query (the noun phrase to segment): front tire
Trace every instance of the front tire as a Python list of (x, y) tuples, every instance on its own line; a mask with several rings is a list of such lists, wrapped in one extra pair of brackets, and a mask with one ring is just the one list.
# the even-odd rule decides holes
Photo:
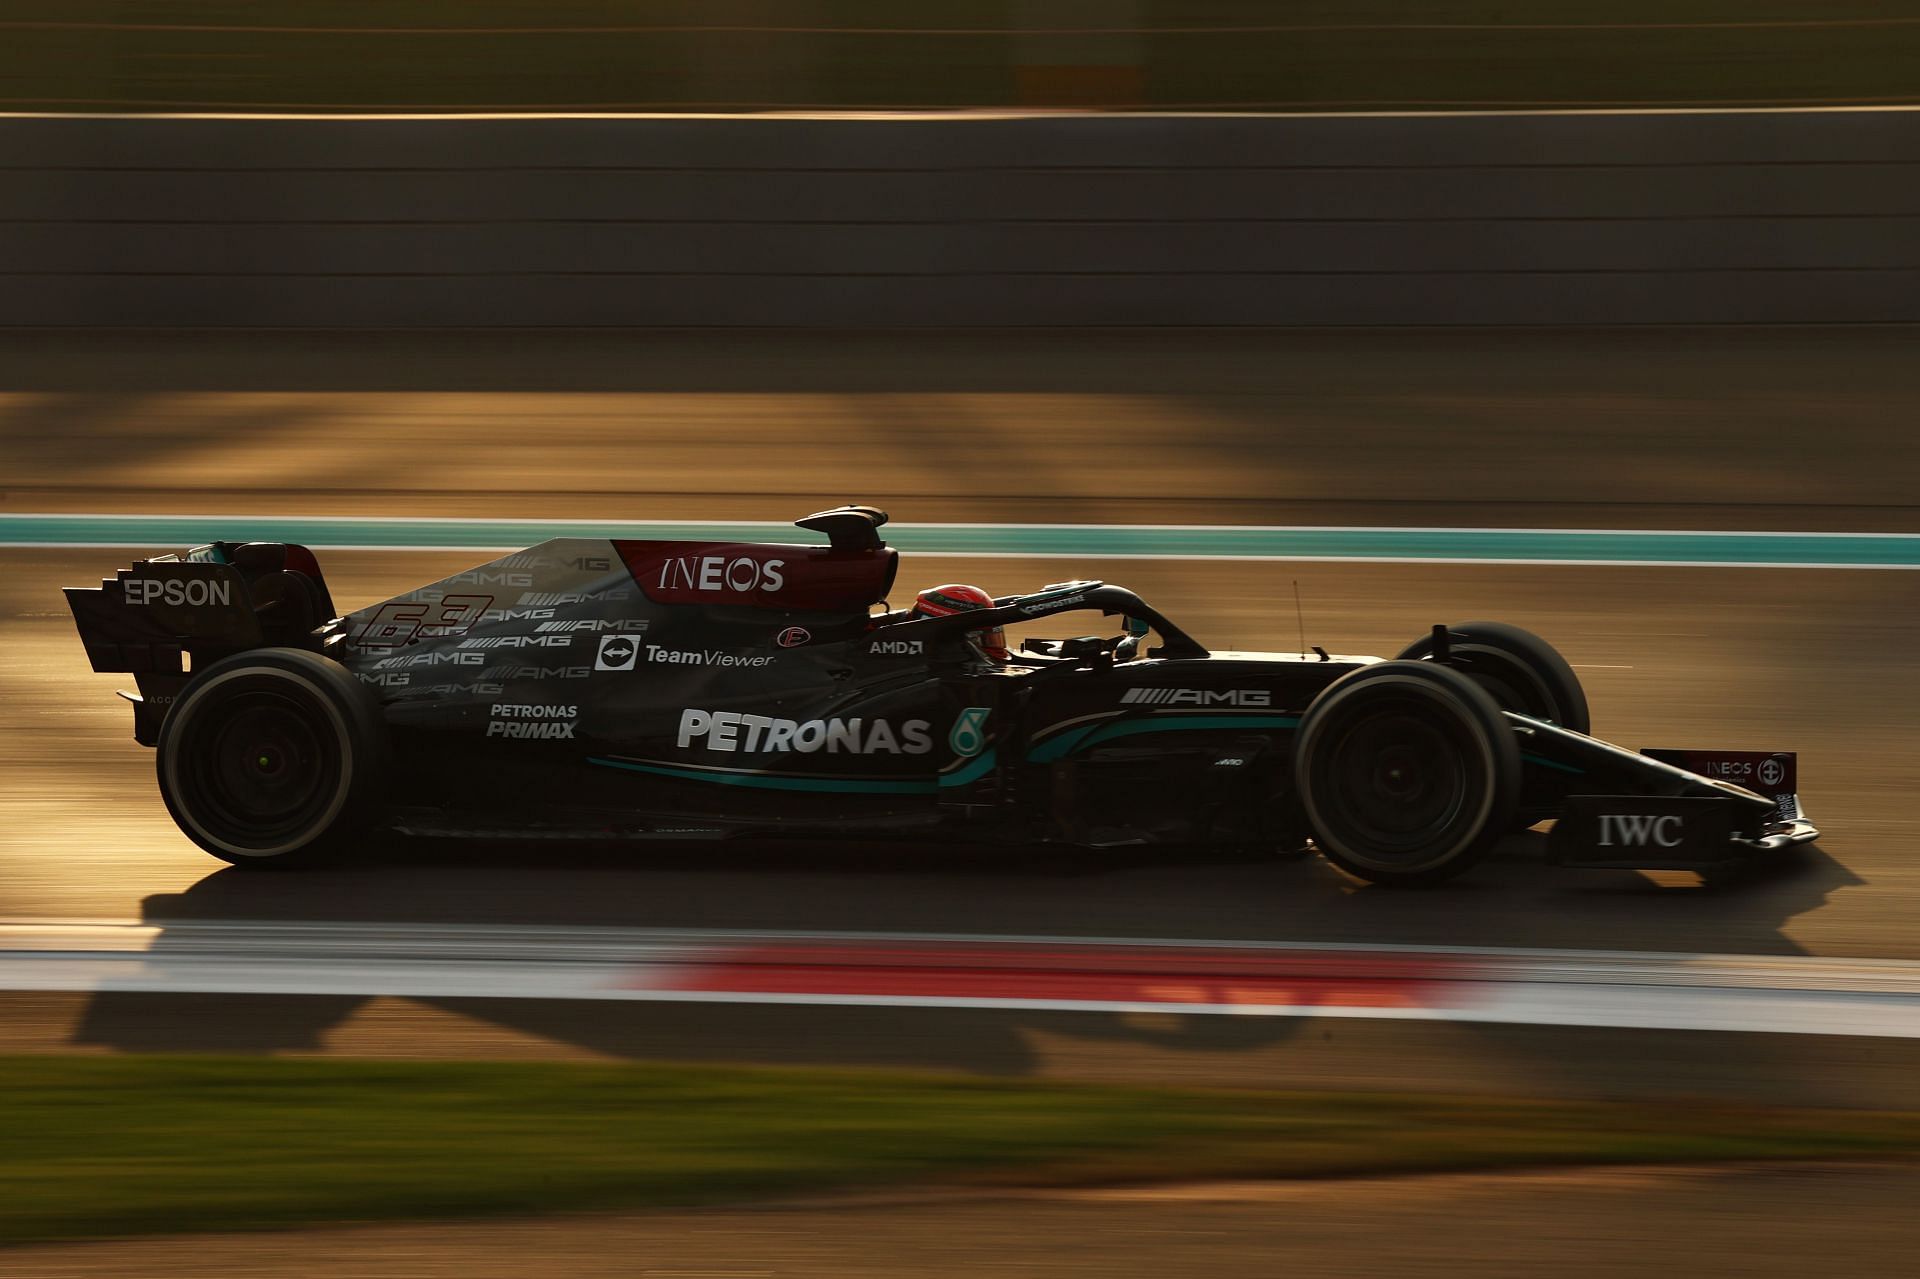
[(1329, 861), (1352, 876), (1372, 883), (1413, 885), (1436, 882), (1467, 870), (1512, 824), (1522, 783), (1518, 745), (1500, 707), (1484, 689), (1455, 670), (1421, 661), (1389, 661), (1361, 668), (1324, 689), (1303, 714), (1295, 743), (1294, 782), (1316, 844)]
[[(1449, 663), (1486, 689), (1502, 708), (1535, 717), (1582, 734), (1591, 732), (1590, 710), (1582, 685), (1566, 659), (1544, 639), (1517, 626), (1501, 622), (1475, 621), (1449, 625)], [(1434, 652), (1434, 639), (1428, 634), (1398, 654), (1399, 660), (1430, 660)]]
[(194, 676), (164, 720), (157, 745), (156, 767), (162, 799), (182, 831), (203, 849), (236, 865), (252, 867), (309, 865), (336, 856), (367, 830), (379, 806), (390, 765), (390, 752), (378, 703), (371, 692), (339, 663), (303, 650), (271, 647), (225, 658)]

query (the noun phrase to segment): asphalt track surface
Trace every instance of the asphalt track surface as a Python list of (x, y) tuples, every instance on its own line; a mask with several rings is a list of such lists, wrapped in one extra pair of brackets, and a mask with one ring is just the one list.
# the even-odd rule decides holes
[[(1767, 331), (1747, 333), (1062, 336), (936, 339), (649, 336), (16, 336), (0, 339), (4, 511), (229, 511), (543, 517), (770, 519), (853, 498), (890, 506), (897, 519), (1389, 524), (1920, 531), (1906, 431), (1920, 398), (1914, 336), (1904, 330)], [(1498, 616), (1561, 644), (1589, 687), (1598, 733), (1629, 745), (1749, 745), (1801, 752), (1804, 801), (1826, 838), (1737, 880), (1552, 869), (1525, 835), (1455, 884), (1419, 894), (1355, 888), (1313, 858), (1156, 856), (820, 844), (574, 849), (415, 844), (380, 847), (362, 865), (305, 876), (223, 870), (172, 829), (111, 677), (87, 673), (57, 588), (112, 572), (119, 551), (0, 551), (0, 915), (22, 918), (317, 920), (925, 932), (1920, 957), (1913, 708), (1920, 705), (1920, 578), (1912, 573), (1798, 570), (1085, 561), (1072, 572), (1130, 584), (1210, 643), (1285, 648), (1297, 644), (1291, 582), (1301, 582), (1309, 643), (1391, 654), (1435, 621)], [(294, 1014), (242, 1002), (196, 1012), (48, 998), (10, 1005), (8, 1033), (104, 1045), (383, 1050), (528, 1052), (534, 1040), (600, 1055), (673, 1051), (679, 1031), (515, 1002), (408, 1011), (352, 999)], [(838, 1031), (871, 1044), (863, 1059), (1025, 1073), (1070, 1059), (1092, 1073), (1183, 1072), (1181, 1048), (1220, 1060), (1268, 1046), (1273, 1035), (1117, 1022), (1094, 1028), (985, 1019), (901, 1036), (856, 1018)], [(334, 552), (322, 556), (336, 599), (352, 607), (474, 562), (474, 554)], [(901, 581), (976, 580), (1000, 592), (1061, 577), (1057, 561), (907, 559)], [(743, 1023), (732, 1053), (840, 1061), (821, 1022)], [(1422, 1031), (1438, 1075), (1484, 1069), (1486, 1038)], [(1758, 1076), (1769, 1064), (1736, 1039), (1703, 1035), (1701, 1055), (1668, 1080), (1708, 1087), (1713, 1063), (1741, 1053)], [(1785, 1082), (1850, 1053), (1834, 1040), (1774, 1072)], [(1351, 1029), (1348, 1063), (1365, 1056), (1367, 1030)], [(683, 1028), (687, 1054), (721, 1042)], [(1596, 1033), (1583, 1050), (1612, 1056), (1618, 1044)]]
[(0, 511), (232, 512), (554, 518), (783, 519), (856, 497), (885, 505), (902, 524), (949, 520), (1226, 524), (1455, 525), (1920, 531), (1909, 433), (1920, 398), (1920, 336), (1908, 328), (1260, 333), (1239, 331), (826, 334), (577, 331), (400, 333), (0, 332)]

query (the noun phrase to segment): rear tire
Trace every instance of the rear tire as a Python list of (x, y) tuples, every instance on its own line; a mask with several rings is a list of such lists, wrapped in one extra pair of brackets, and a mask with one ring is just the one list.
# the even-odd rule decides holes
[(156, 766), (162, 799), (182, 831), (205, 851), (236, 865), (253, 867), (310, 865), (336, 856), (366, 831), (378, 809), (390, 767), (390, 751), (378, 702), (370, 691), (340, 664), (305, 650), (268, 647), (225, 658), (194, 676), (164, 720), (158, 740)]
[(1378, 884), (1411, 885), (1437, 882), (1466, 870), (1512, 825), (1521, 785), (1521, 766), (1515, 737), (1497, 702), (1475, 682), (1448, 667), (1417, 661), (1388, 661), (1361, 668), (1324, 689), (1303, 714), (1295, 743), (1293, 778), (1315, 843), (1330, 862), (1354, 877)]

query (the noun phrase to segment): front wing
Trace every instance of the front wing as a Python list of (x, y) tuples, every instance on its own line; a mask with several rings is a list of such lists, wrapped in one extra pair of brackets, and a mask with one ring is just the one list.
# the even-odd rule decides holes
[(1803, 812), (1798, 796), (1797, 759), (1792, 752), (1771, 752), (1657, 749), (1638, 753), (1531, 717), (1508, 712), (1521, 746), (1531, 792), (1550, 791), (1558, 797), (1557, 819), (1549, 841), (1550, 855), (1561, 864), (1600, 868), (1707, 870), (1737, 864), (1753, 857), (1817, 839), (1820, 833)]

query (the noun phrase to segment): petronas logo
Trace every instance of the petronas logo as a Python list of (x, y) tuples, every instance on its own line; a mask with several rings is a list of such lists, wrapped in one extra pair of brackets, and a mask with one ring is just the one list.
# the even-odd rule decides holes
[(968, 758), (978, 755), (986, 744), (985, 727), (991, 708), (967, 708), (960, 713), (949, 735), (949, 747), (957, 757)]

